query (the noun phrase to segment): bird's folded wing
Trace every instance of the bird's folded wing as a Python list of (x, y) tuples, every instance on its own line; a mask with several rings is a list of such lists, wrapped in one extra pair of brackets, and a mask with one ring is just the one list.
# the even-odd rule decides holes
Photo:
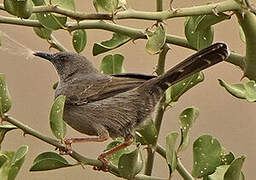
[[(69, 88), (68, 93), (65, 93), (65, 86), (63, 89), (62, 95), (63, 94), (67, 96), (66, 102), (67, 104), (82, 105), (88, 103), (97, 101), (108, 98), (135, 88), (139, 86), (145, 82), (146, 81), (155, 77), (156, 76), (150, 75), (139, 74), (127, 73), (123, 73), (125, 74), (120, 74), (109, 76), (104, 76), (108, 78), (99, 78), (96, 80), (90, 82), (88, 79), (84, 80), (80, 80), (80, 81), (73, 84), (69, 85), (68, 90)], [(79, 86), (77, 84), (78, 82)]]

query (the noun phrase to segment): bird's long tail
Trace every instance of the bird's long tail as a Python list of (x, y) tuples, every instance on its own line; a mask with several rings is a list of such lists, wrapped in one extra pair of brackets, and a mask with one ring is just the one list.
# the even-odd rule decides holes
[(162, 75), (156, 78), (150, 80), (146, 82), (144, 88), (150, 88), (155, 86), (162, 87), (163, 90), (167, 89), (170, 86), (192, 75), (213, 65), (223, 61), (227, 59), (229, 55), (229, 51), (227, 45), (224, 43), (216, 43), (206, 48), (199, 51), (186, 59), (172, 68)]

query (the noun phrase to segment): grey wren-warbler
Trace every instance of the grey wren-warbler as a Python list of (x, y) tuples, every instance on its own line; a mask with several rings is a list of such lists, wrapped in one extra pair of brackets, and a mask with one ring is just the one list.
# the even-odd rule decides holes
[(124, 137), (125, 141), (121, 145), (102, 153), (99, 158), (107, 167), (108, 163), (105, 157), (116, 151), (130, 145), (134, 140), (134, 130), (150, 115), (168, 87), (198, 72), (224, 60), (228, 58), (229, 52), (226, 44), (222, 43), (216, 43), (204, 49), (203, 49), (189, 57), (160, 76), (156, 76), (130, 73), (117, 75), (107, 75), (100, 73), (97, 69), (93, 67), (89, 60), (78, 54), (67, 52), (62, 52), (51, 54), (38, 52), (33, 55), (35, 55), (48, 60), (53, 64), (59, 76), (59, 83), (55, 94), (55, 98), (60, 95), (65, 95), (66, 99), (63, 117), (64, 121), (76, 130), (82, 133), (97, 137), (77, 138), (72, 138), (65, 141), (70, 153), (71, 152), (71, 143), (80, 142), (101, 142), (106, 140), (110, 137)]

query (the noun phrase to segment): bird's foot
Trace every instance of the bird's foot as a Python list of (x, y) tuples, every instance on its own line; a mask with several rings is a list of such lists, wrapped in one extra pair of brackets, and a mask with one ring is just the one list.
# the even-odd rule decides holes
[(94, 166), (93, 169), (94, 170), (100, 171), (109, 172), (109, 168), (110, 164), (105, 158), (105, 154), (101, 154), (97, 159), (103, 163), (103, 166)]
[(72, 149), (71, 145), (72, 143), (72, 139), (66, 139), (65, 141), (64, 139), (65, 146), (66, 144), (67, 150), (65, 151), (60, 149), (59, 152), (59, 154), (64, 155), (68, 155), (72, 154)]

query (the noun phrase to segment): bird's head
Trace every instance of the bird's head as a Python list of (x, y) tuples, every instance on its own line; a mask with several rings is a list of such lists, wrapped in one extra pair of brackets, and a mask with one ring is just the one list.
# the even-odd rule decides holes
[(53, 54), (46, 53), (42, 52), (37, 52), (33, 55), (40, 57), (49, 61), (53, 64), (56, 69), (57, 73), (58, 73), (61, 80), (65, 80), (65, 79), (74, 75), (79, 74), (81, 73), (85, 75), (90, 73), (93, 72), (97, 72), (97, 69), (95, 69), (89, 60), (83, 56), (80, 55), (76, 53), (66, 52), (60, 52)]

